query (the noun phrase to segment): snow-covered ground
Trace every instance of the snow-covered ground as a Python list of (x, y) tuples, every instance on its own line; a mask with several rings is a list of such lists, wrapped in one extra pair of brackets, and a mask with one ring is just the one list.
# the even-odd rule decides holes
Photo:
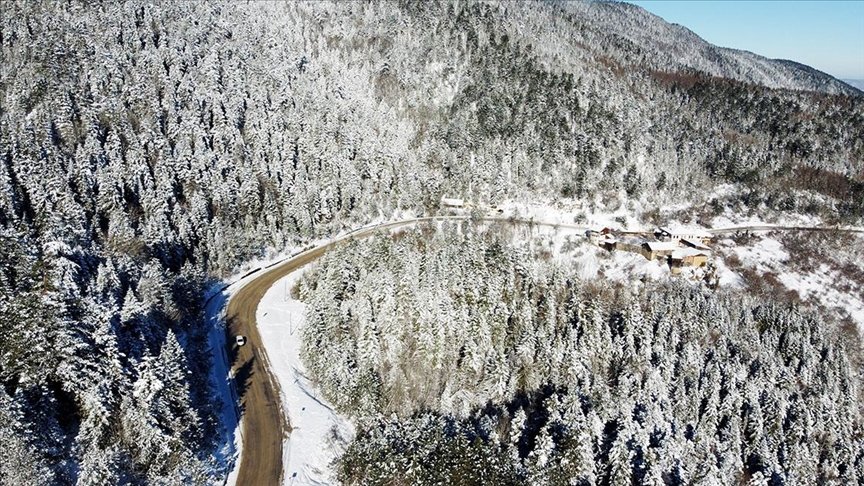
[[(285, 484), (330, 484), (334, 482), (330, 465), (355, 433), (349, 420), (338, 415), (306, 378), (299, 356), (300, 347), (299, 332), (303, 325), (304, 304), (291, 298), (290, 290), (305, 269), (298, 269), (280, 280), (266, 293), (257, 311), (258, 328), (282, 392), (282, 402), (293, 428), (284, 448)], [(621, 282), (664, 279), (672, 277), (669, 266), (657, 261), (648, 261), (641, 254), (622, 251), (608, 252), (588, 242), (579, 226), (609, 226), (632, 229), (643, 227), (624, 206), (613, 212), (587, 214), (581, 209), (542, 204), (532, 205), (505, 203), (498, 206), (503, 209), (503, 214), (493, 210), (493, 216), (518, 218), (566, 226), (535, 226), (530, 229), (531, 236), (547, 246), (554, 258), (571, 262), (583, 278), (605, 278)], [(787, 288), (798, 291), (802, 299), (814, 301), (826, 306), (845, 309), (864, 333), (864, 302), (853, 294), (833, 291), (830, 284), (836, 276), (826, 267), (806, 276), (790, 270), (785, 264), (790, 257), (778, 240), (762, 238), (738, 247), (730, 238), (717, 243), (744, 263), (760, 273), (773, 272)], [(207, 306), (208, 318), (214, 323), (211, 339), (212, 349), (224, 349), (224, 333), (220, 325), (227, 298), (259, 275), (250, 271), (268, 267), (300, 251), (299, 247), (280, 252), (271, 252), (265, 257), (248, 265), (226, 281), (233, 283), (209, 301)], [(229, 428), (233, 427), (234, 447), (226, 446), (222, 452), (225, 462), (233, 466), (239, 463), (242, 440), (229, 389), (224, 383), (217, 383), (217, 389), (227, 397), (224, 413)], [(741, 276), (720, 257), (715, 259), (717, 283), (725, 287), (743, 288), (745, 284)], [(720, 217), (713, 221), (719, 226), (764, 223), (756, 220), (733, 220)], [(220, 363), (217, 355), (214, 379), (227, 376), (226, 363)], [(703, 270), (682, 272), (681, 277), (702, 280)], [(817, 223), (813, 221), (797, 220), (794, 224)], [(227, 483), (234, 484), (234, 470)], [(378, 219), (366, 227), (385, 222)], [(340, 234), (354, 233), (346, 228)], [(329, 240), (319, 240), (315, 245), (325, 243)]]
[(619, 282), (627, 282), (643, 280), (659, 280), (671, 277), (672, 275), (668, 265), (657, 260), (650, 261), (640, 254), (626, 251), (617, 251), (609, 252), (589, 243), (583, 237), (583, 244), (578, 246), (573, 253), (573, 262), (578, 273), (583, 279), (604, 278)]
[(753, 215), (743, 216), (726, 209), (724, 213), (711, 219), (710, 226), (717, 229), (724, 228), (746, 226), (776, 225), (781, 226), (819, 226), (824, 224), (822, 220), (814, 216), (791, 213), (785, 214), (771, 218), (764, 218)]
[(777, 239), (766, 237), (750, 245), (736, 246), (733, 241), (728, 239), (721, 242), (727, 245), (735, 246), (734, 251), (745, 265), (752, 267), (761, 273), (781, 269), (789, 259), (789, 254), (784, 250), (783, 246)]
[(353, 438), (354, 429), (349, 420), (337, 414), (329, 403), (322, 397), (306, 376), (304, 366), (300, 359), (300, 332), (303, 327), (305, 304), (292, 298), (291, 289), (306, 267), (302, 267), (276, 282), (263, 297), (256, 314), (258, 329), (271, 364), (271, 369), (280, 384), (283, 406), (293, 429), (286, 441), (284, 449), (284, 485), (314, 484), (335, 484), (330, 465)]
[(787, 288), (797, 291), (803, 301), (816, 301), (829, 308), (843, 309), (858, 326), (860, 331), (864, 336), (864, 300), (850, 293), (837, 291), (834, 287), (838, 279), (838, 273), (832, 270), (826, 265), (822, 265), (815, 272), (804, 274), (793, 271), (789, 271), (779, 274), (778, 278)]
[(580, 201), (559, 201), (543, 203), (539, 202), (529, 203), (513, 201), (504, 201), (495, 206), (503, 211), (503, 216), (512, 216), (524, 219), (547, 222), (545, 223), (575, 224), (587, 227), (610, 227), (618, 229), (641, 229), (643, 225), (635, 217), (641, 208), (637, 205), (629, 209), (627, 204), (622, 204), (616, 209), (605, 209), (599, 202), (592, 207)]
[(211, 382), (222, 404), (221, 422), (224, 426), (221, 443), (222, 447), (217, 453), (217, 459), (225, 470), (229, 471), (228, 484), (236, 484), (236, 470), (235, 465), (239, 463), (242, 446), (242, 441), (239, 424), (239, 415), (234, 406), (235, 402), (228, 378), (229, 372), (229, 361), (225, 352), (226, 348), (224, 326), (224, 312), (226, 301), (226, 294), (220, 291), (222, 284), (217, 284), (208, 292), (206, 306), (206, 321), (210, 327), (208, 339), (211, 350), (221, 350), (220, 354), (213, 353), (213, 365), (211, 369)]
[[(271, 369), (280, 386), (283, 407), (293, 429), (283, 448), (284, 485), (335, 484), (329, 465), (342, 450), (333, 440), (334, 433), (346, 444), (353, 435), (353, 427), (346, 419), (339, 417), (306, 379), (299, 355), (300, 347), (299, 332), (303, 324), (304, 304), (291, 298), (290, 290), (306, 267), (302, 267), (277, 281), (264, 296), (256, 312), (258, 329), (271, 364)], [(228, 298), (260, 275), (256, 270), (261, 270), (302, 251), (301, 246), (280, 252), (273, 252), (268, 256), (245, 265), (225, 281), (231, 284), (220, 291), (221, 285), (215, 285), (210, 293), (206, 311), (208, 322), (212, 323), (210, 335), (211, 350), (225, 350), (224, 315)], [(227, 356), (214, 354), (214, 371), (211, 379), (223, 401), (224, 445), (218, 456), (229, 472), (226, 485), (235, 485), (242, 452), (242, 438), (239, 413), (234, 408), (235, 399), (229, 387)], [(315, 242), (316, 246), (327, 242), (322, 240)]]
[[(864, 336), (864, 300), (861, 296), (860, 287), (843, 288), (850, 282), (836, 270), (826, 263), (822, 264), (810, 271), (803, 272), (796, 268), (795, 260), (802, 257), (790, 253), (777, 238), (762, 237), (745, 245), (737, 245), (730, 239), (720, 240), (717, 245), (723, 254), (736, 256), (740, 261), (740, 267), (754, 269), (759, 275), (773, 274), (786, 289), (795, 291), (803, 302), (819, 305), (828, 309), (833, 309), (850, 318), (857, 324), (860, 333)], [(863, 237), (856, 237), (855, 241), (862, 243)]]
[(826, 223), (818, 216), (786, 211), (779, 211), (764, 207), (747, 215), (734, 208), (726, 207), (718, 214), (705, 221), (695, 222), (704, 204), (714, 199), (723, 200), (734, 195), (740, 189), (731, 184), (720, 184), (711, 192), (695, 196), (689, 201), (664, 201), (660, 204), (643, 199), (639, 200), (629, 198), (622, 192), (604, 203), (603, 198), (598, 195), (589, 200), (560, 199), (530, 202), (509, 200), (501, 201), (491, 206), (503, 211), (502, 215), (555, 223), (581, 224), (590, 227), (608, 227), (627, 230), (650, 230), (655, 226), (639, 218), (648, 213), (658, 211), (663, 226), (669, 226), (717, 228), (770, 225), (793, 226), (820, 226)]

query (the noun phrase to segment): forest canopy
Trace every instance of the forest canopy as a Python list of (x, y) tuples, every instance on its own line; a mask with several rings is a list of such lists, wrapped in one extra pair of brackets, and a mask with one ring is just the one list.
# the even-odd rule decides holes
[[(202, 483), (225, 477), (219, 398), (210, 379), (212, 357), (202, 305), (207, 292), (249, 260), (396, 213), (432, 214), (446, 193), (488, 205), (504, 200), (644, 200), (654, 204), (679, 203), (728, 182), (746, 190), (743, 202), (750, 208), (805, 212), (842, 223), (864, 217), (864, 189), (860, 176), (864, 159), (864, 97), (825, 79), (751, 60), (681, 63), (685, 56), (625, 36), (628, 24), (647, 20), (643, 11), (612, 4), (441, 2), (109, 2), (9, 0), (0, 5), (0, 334), (0, 440), (0, 483), (73, 484)], [(521, 382), (487, 377), (485, 361), (515, 365), (507, 354), (465, 356), (460, 379), (486, 387), (479, 396), (512, 401), (515, 391), (534, 392), (557, 372), (522, 365)], [(464, 396), (435, 398), (445, 380), (439, 377), (424, 397), (407, 392), (382, 406), (379, 395), (361, 393), (339, 406), (354, 412), (391, 409), (404, 414), (437, 404), (462, 417), (481, 402)], [(511, 278), (503, 260), (488, 270), (499, 279)], [(357, 380), (375, 380), (376, 362)], [(522, 346), (527, 360), (543, 342)], [(515, 322), (533, 323), (536, 308)], [(830, 456), (825, 464), (852, 464)], [(548, 274), (566, 280), (562, 269)]]
[(857, 484), (864, 476), (864, 395), (860, 341), (831, 320), (791, 306), (683, 283), (646, 283), (634, 288), (581, 280), (566, 261), (544, 259), (538, 248), (500, 237), (500, 229), (475, 230), (468, 226), (434, 231), (408, 230), (393, 238), (383, 235), (370, 241), (352, 242), (326, 255), (302, 283), (300, 291), (309, 306), (303, 336), (304, 361), (327, 398), (343, 412), (358, 419), (359, 433), (339, 463), (340, 479), (349, 484), (390, 484), (406, 480), (413, 484), (740, 484)]

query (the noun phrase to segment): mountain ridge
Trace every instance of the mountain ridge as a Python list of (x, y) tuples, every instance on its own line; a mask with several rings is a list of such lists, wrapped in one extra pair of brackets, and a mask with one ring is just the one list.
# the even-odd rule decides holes
[(840, 81), (842, 81), (848, 85), (864, 93), (864, 79), (843, 79)]
[[(439, 215), (442, 196), (463, 198), (478, 207), (495, 207), (503, 201), (579, 203), (587, 213), (625, 211), (648, 222), (669, 206), (688, 208), (688, 218), (703, 218), (730, 209), (752, 215), (798, 213), (827, 222), (858, 223), (864, 216), (864, 97), (757, 85), (794, 69), (751, 72), (683, 34), (665, 35), (669, 28), (639, 11), (606, 4), (443, 2), (129, 2), (125, 3), (35, 2), (5, 1), (0, 28), (0, 335), (16, 338), (0, 340), (0, 434), (8, 446), (0, 466), (0, 484), (218, 483), (229, 464), (219, 461), (219, 448), (231, 443), (212, 393), (208, 321), (201, 304), (204, 291), (251, 260), (337, 234), (342, 229), (403, 214)], [(715, 65), (750, 82), (697, 70)]]
[(685, 26), (669, 22), (639, 6), (618, 0), (599, 0), (592, 2), (581, 2), (560, 4), (562, 9), (590, 17), (607, 31), (635, 41), (644, 47), (652, 48), (657, 59), (677, 68), (692, 68), (708, 74), (763, 85), (767, 87), (822, 92), (833, 94), (859, 95), (861, 91), (849, 89), (848, 85), (828, 74), (799, 62), (768, 58), (750, 51), (719, 46), (710, 43)]

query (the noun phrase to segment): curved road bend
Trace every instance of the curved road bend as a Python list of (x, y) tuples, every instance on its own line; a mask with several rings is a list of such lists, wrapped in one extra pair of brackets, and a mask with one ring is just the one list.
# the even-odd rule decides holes
[[(278, 263), (248, 282), (231, 297), (228, 303), (226, 329), (231, 365), (231, 374), (235, 380), (242, 417), (242, 452), (236, 483), (240, 486), (277, 485), (282, 483), (283, 440), (291, 430), (282, 409), (279, 384), (270, 370), (270, 364), (256, 324), (256, 310), (266, 291), (278, 280), (293, 271), (319, 258), (336, 244), (354, 238), (369, 236), (379, 230), (384, 230), (424, 221), (443, 220), (464, 220), (469, 218), (462, 216), (426, 217), (381, 224), (357, 230)], [(242, 347), (232, 346), (236, 335), (247, 336), (247, 343)], [(258, 271), (251, 271), (247, 276)]]
[(282, 451), (284, 439), (290, 430), (281, 405), (279, 384), (271, 372), (269, 362), (257, 329), (255, 314), (260, 301), (268, 289), (282, 276), (303, 265), (314, 260), (324, 253), (324, 247), (300, 255), (275, 269), (262, 274), (240, 289), (229, 301), (227, 312), (227, 344), (233, 346), (233, 336), (242, 335), (247, 336), (247, 343), (242, 347), (232, 347), (232, 374), (236, 381), (242, 414), (242, 454), (236, 482), (238, 486), (253, 485), (281, 485), (282, 471)]
[[(291, 429), (282, 410), (279, 384), (271, 372), (269, 362), (256, 323), (256, 310), (265, 293), (275, 282), (289, 273), (319, 258), (336, 244), (347, 240), (369, 236), (377, 231), (409, 225), (424, 221), (471, 220), (469, 216), (440, 216), (418, 218), (380, 224), (355, 230), (320, 246), (311, 249), (272, 265), (246, 284), (229, 299), (226, 331), (228, 345), (233, 346), (233, 336), (242, 335), (247, 336), (247, 344), (239, 348), (233, 347), (229, 353), (233, 363), (232, 374), (239, 383), (240, 405), (243, 416), (242, 425), (243, 448), (236, 484), (241, 486), (252, 485), (281, 485), (283, 470), (283, 441)], [(764, 225), (760, 226), (746, 226), (708, 230), (716, 234), (740, 231), (791, 230), (818, 231), (835, 231), (839, 228), (819, 227), (781, 227)], [(480, 218), (484, 221), (515, 222), (582, 230), (587, 229), (581, 226), (493, 216)], [(862, 233), (864, 228), (840, 228), (839, 231)]]

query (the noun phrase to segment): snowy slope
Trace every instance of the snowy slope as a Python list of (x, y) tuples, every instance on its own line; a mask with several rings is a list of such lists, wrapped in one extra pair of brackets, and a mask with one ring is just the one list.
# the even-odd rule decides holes
[(286, 441), (284, 465), (285, 469), (284, 484), (334, 484), (335, 480), (329, 466), (353, 437), (354, 431), (352, 424), (345, 418), (338, 415), (306, 377), (304, 367), (300, 359), (300, 331), (304, 324), (305, 304), (292, 298), (290, 290), (306, 267), (303, 267), (281, 279), (266, 293), (259, 306), (256, 316), (260, 333), (272, 366), (272, 371), (278, 380), (282, 391), (282, 403), (293, 429)]
[(823, 92), (835, 94), (862, 95), (860, 91), (825, 73), (808, 66), (789, 60), (771, 59), (746, 51), (715, 46), (709, 43), (684, 26), (668, 22), (638, 6), (622, 2), (572, 2), (564, 4), (563, 10), (574, 15), (575, 22), (584, 22), (584, 28), (605, 39), (603, 46), (627, 65), (653, 64), (658, 70), (696, 70), (710, 75), (777, 88)]
[[(852, 281), (834, 268), (830, 260), (811, 269), (802, 269), (798, 263), (802, 256), (791, 253), (776, 237), (764, 236), (746, 245), (736, 245), (731, 239), (721, 240), (716, 247), (719, 253), (726, 256), (735, 255), (743, 268), (755, 270), (758, 276), (773, 275), (782, 286), (798, 295), (802, 302), (819, 306), (836, 311), (837, 315), (851, 319), (857, 326), (860, 333), (864, 337), (864, 300), (858, 282)], [(731, 276), (726, 278), (734, 278), (735, 272), (726, 270)], [(855, 237), (857, 242), (864, 241), (861, 237)]]
[(217, 455), (217, 459), (229, 473), (227, 484), (234, 484), (236, 480), (236, 472), (235, 465), (239, 464), (242, 447), (242, 439), (238, 412), (234, 406), (236, 402), (228, 379), (230, 366), (228, 358), (225, 352), (227, 348), (225, 341), (224, 320), (224, 312), (226, 308), (227, 295), (217, 286), (209, 291), (205, 309), (206, 321), (209, 326), (208, 340), (211, 350), (221, 350), (220, 354), (213, 352), (213, 365), (211, 369), (211, 380), (214, 391), (220, 398), (222, 404), (221, 419), (222, 446)]

